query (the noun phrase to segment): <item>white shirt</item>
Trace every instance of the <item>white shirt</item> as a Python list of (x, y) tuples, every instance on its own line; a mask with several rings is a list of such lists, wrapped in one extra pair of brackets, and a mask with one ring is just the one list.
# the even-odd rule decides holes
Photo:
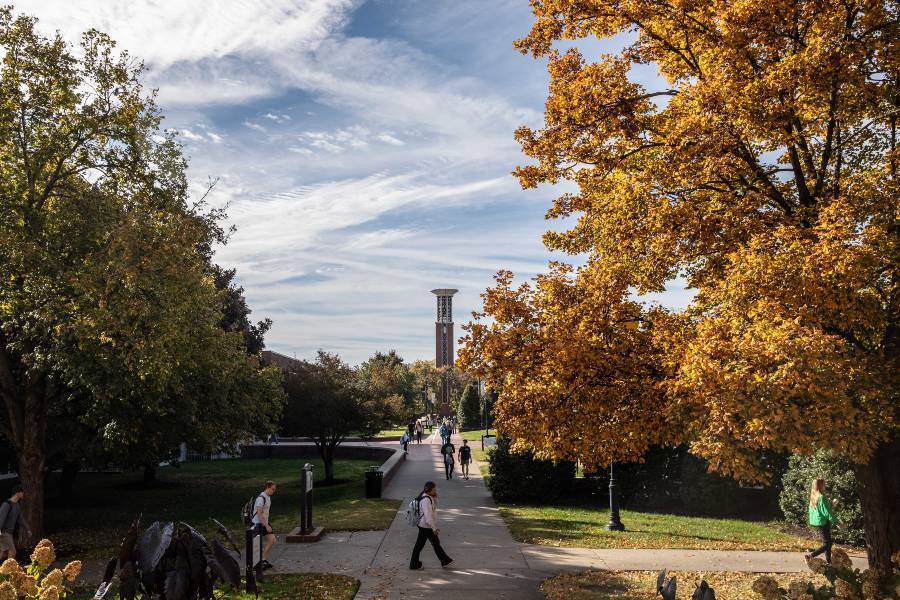
[(269, 514), (271, 503), (270, 497), (265, 493), (261, 493), (257, 498), (254, 504), (254, 508), (252, 522), (254, 524), (259, 524), (263, 522), (260, 518), (260, 514), (261, 512), (267, 524), (269, 521)]
[(421, 527), (436, 529), (436, 504), (435, 499), (425, 493), (419, 502), (420, 512), (420, 518), (418, 524)]

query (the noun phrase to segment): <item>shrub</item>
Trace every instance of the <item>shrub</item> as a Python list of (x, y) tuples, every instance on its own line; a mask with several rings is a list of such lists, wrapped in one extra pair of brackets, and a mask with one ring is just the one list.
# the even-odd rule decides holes
[(460, 419), (460, 425), (463, 430), (471, 430), (481, 428), (481, 408), (477, 388), (469, 383), (465, 388), (460, 398), (457, 413)]
[(792, 456), (789, 460), (788, 468), (782, 479), (783, 488), (778, 502), (787, 522), (805, 526), (808, 522), (808, 503), (811, 481), (816, 478), (826, 479), (827, 488), (826, 495), (832, 502), (835, 515), (845, 526), (832, 530), (835, 541), (857, 545), (864, 545), (864, 526), (861, 508), (857, 493), (856, 482), (851, 463), (846, 457), (829, 450), (821, 450), (810, 456)]
[(497, 502), (550, 503), (566, 496), (571, 490), (575, 477), (575, 462), (564, 461), (536, 460), (531, 453), (511, 453), (509, 440), (500, 437), (495, 448), (489, 455), (490, 488)]

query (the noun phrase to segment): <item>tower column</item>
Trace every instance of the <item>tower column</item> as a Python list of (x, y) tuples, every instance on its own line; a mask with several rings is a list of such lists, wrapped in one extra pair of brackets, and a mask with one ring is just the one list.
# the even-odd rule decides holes
[[(435, 326), (435, 340), (436, 358), (435, 363), (437, 368), (453, 366), (455, 360), (454, 353), (454, 331), (452, 313), (452, 297), (459, 291), (455, 289), (435, 289), (430, 291), (437, 297), (437, 316)], [(438, 396), (438, 411), (441, 416), (451, 415), (449, 382), (446, 378), (442, 380)]]

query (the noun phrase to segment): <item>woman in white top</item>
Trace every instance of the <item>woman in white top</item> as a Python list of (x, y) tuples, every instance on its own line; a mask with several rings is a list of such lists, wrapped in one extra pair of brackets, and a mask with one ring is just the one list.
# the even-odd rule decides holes
[(425, 485), (423, 491), (418, 497), (420, 517), (418, 523), (418, 536), (414, 546), (409, 568), (415, 570), (423, 567), (420, 558), (420, 554), (425, 544), (426, 540), (430, 541), (442, 566), (446, 567), (453, 561), (442, 548), (439, 538), (440, 531), (436, 523), (436, 507), (437, 491), (435, 482), (428, 481)]

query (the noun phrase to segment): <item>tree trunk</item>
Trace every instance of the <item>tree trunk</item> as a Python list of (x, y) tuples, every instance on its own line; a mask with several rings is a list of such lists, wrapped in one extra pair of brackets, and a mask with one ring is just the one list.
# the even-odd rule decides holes
[(156, 475), (158, 466), (156, 463), (147, 461), (144, 465), (143, 476), (143, 482), (146, 484), (151, 484), (157, 481)]
[(28, 531), (21, 532), (21, 539), (25, 547), (34, 544), (44, 531), (44, 504), (45, 486), (44, 469), (45, 461), (42, 432), (36, 431), (41, 428), (37, 425), (26, 425), (24, 429), (24, 439), (20, 449), (17, 449), (18, 458), (19, 480), (24, 492), (24, 498), (22, 508), (23, 514), (31, 530), (31, 536)]
[(870, 566), (889, 574), (891, 570), (890, 558), (893, 552), (900, 550), (900, 513), (897, 509), (900, 503), (900, 438), (895, 437), (892, 441), (880, 444), (869, 462), (854, 467), (865, 526), (867, 553)]
[(326, 445), (323, 457), (325, 472), (325, 483), (331, 483), (334, 479), (334, 447), (330, 445)]

